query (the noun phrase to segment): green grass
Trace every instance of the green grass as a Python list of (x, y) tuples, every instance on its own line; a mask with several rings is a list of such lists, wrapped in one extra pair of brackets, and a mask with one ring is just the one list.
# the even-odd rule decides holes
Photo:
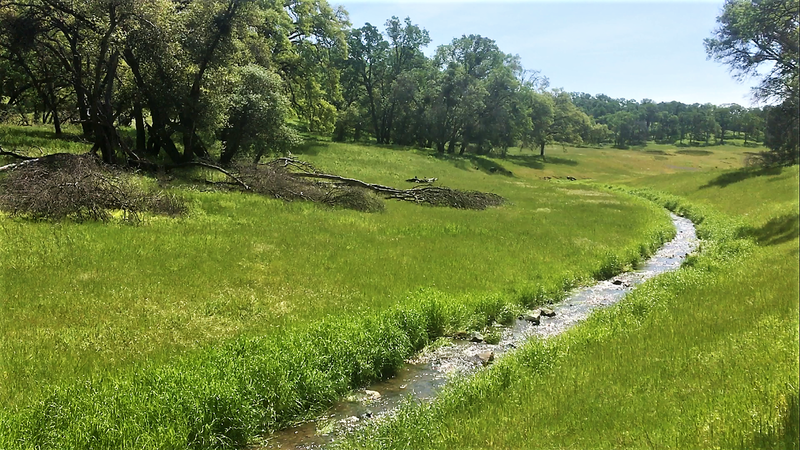
[(45, 154), (60, 152), (71, 153), (83, 153), (91, 150), (91, 143), (84, 141), (80, 135), (80, 127), (68, 125), (63, 126), (63, 135), (61, 139), (56, 139), (55, 134), (52, 127), (40, 126), (33, 127), (0, 125), (0, 145), (5, 150), (36, 157)]
[(513, 171), (519, 176), (532, 177), (561, 177), (572, 176), (579, 179), (591, 179), (604, 182), (618, 182), (649, 175), (665, 174), (694, 173), (701, 171), (735, 169), (742, 166), (748, 152), (761, 150), (727, 144), (716, 146), (699, 148), (689, 147), (685, 148), (674, 145), (656, 144), (652, 142), (643, 147), (633, 147), (629, 149), (578, 147), (555, 145), (548, 146), (546, 150), (546, 158), (543, 162), (536, 150), (511, 148), (506, 160), (520, 167)]
[[(0, 405), (0, 447), (115, 448), (239, 445), (256, 435), (320, 410), (345, 391), (388, 374), (409, 354), (442, 333), (484, 326), (519, 305), (530, 305), (559, 298), (565, 289), (634, 264), (672, 234), (666, 213), (652, 204), (632, 196), (531, 177), (497, 170), (505, 163), (483, 158), (439, 158), (429, 152), (317, 142), (304, 148), (301, 156), (329, 172), (402, 187), (411, 176), (436, 176), (446, 186), (495, 192), (508, 198), (507, 205), (485, 211), (465, 211), (389, 202), (385, 213), (367, 214), (300, 203), (287, 203), (239, 193), (212, 193), (178, 189), (191, 202), (190, 215), (183, 219), (148, 218), (139, 227), (121, 223), (52, 223), (0, 217)], [(0, 144), (7, 148), (11, 138), (34, 145), (42, 131), (9, 128)], [(61, 152), (61, 141), (53, 141), (52, 150)]]
[[(566, 176), (651, 189), (636, 193), (681, 210), (699, 224), (705, 252), (680, 271), (648, 283), (617, 307), (605, 310), (563, 336), (546, 343), (532, 343), (479, 376), (451, 387), (434, 405), (406, 408), (398, 418), (350, 442), (353, 446), (424, 448), (590, 447), (753, 448), (796, 442), (797, 394), (798, 310), (797, 167), (771, 171), (733, 171), (751, 149), (731, 145), (696, 148), (655, 145), (630, 149), (550, 147), (547, 160), (513, 148), (508, 158), (440, 156), (430, 151), (330, 143), (323, 140), (304, 145), (297, 155), (330, 172), (399, 187), (412, 177), (437, 177), (444, 186), (495, 192), (509, 199), (505, 206), (484, 211), (462, 211), (388, 202), (386, 213), (366, 214), (234, 193), (203, 192), (179, 182), (174, 189), (190, 201), (190, 216), (180, 219), (148, 217), (139, 227), (123, 223), (30, 222), (0, 215), (0, 419), (0, 448), (205, 448), (241, 446), (274, 429), (318, 413), (349, 390), (393, 373), (405, 358), (442, 335), (510, 319), (518, 308), (560, 298), (569, 287), (617, 272), (645, 256), (673, 233), (663, 209), (626, 191), (544, 178)], [(74, 139), (56, 140), (43, 128), (1, 127), (0, 142), (8, 150), (85, 152), (89, 146)]]
[[(374, 448), (798, 448), (798, 297), (797, 166), (774, 173), (736, 172), (664, 176), (636, 181), (639, 186), (650, 185), (691, 198), (692, 205), (679, 197), (645, 191), (641, 194), (680, 210), (700, 224), (699, 233), (707, 240), (702, 253), (679, 271), (648, 282), (616, 306), (594, 314), (588, 321), (553, 340), (532, 342), (485, 373), (448, 389), (434, 404), (406, 407), (398, 417), (351, 439), (343, 447)], [(720, 179), (737, 179), (735, 183), (705, 185)]]

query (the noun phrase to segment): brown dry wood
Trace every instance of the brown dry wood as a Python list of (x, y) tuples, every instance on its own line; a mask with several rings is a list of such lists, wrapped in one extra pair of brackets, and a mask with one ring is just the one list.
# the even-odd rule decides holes
[(14, 169), (18, 167), (38, 161), (41, 158), (34, 158), (32, 159), (28, 159), (21, 162), (16, 163), (12, 163), (4, 166), (0, 166), (0, 172), (1, 172)]
[(405, 191), (402, 190), (382, 185), (367, 183), (357, 179), (322, 173), (309, 173), (304, 172), (300, 173), (292, 173), (292, 176), (308, 178), (313, 178), (330, 180), (339, 182), (339, 183), (351, 186), (364, 188), (383, 193), (392, 194), (399, 194)]
[[(385, 198), (410, 201), (417, 203), (429, 203), (433, 205), (441, 204), (443, 202), (455, 207), (473, 208), (453, 198), (453, 194), (462, 195), (478, 194), (491, 197), (495, 195), (490, 194), (461, 192), (444, 187), (427, 186), (408, 189), (399, 189), (383, 185), (368, 183), (361, 180), (324, 173), (317, 170), (309, 163), (301, 161), (290, 156), (276, 159), (265, 165), (277, 165), (286, 168), (291, 167), (299, 171), (290, 173), (293, 177), (310, 178), (334, 181), (338, 184), (363, 188), (374, 191), (385, 196)], [(436, 178), (423, 180), (435, 182)]]
[(408, 182), (419, 183), (431, 183), (435, 182), (439, 179), (435, 177), (425, 178), (417, 178), (415, 175), (413, 178), (405, 180)]

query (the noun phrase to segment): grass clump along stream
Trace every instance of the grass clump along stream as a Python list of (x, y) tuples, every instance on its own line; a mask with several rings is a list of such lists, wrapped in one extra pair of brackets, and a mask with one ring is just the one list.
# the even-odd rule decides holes
[(650, 280), (614, 307), (597, 312), (584, 323), (549, 341), (534, 341), (477, 377), (453, 385), (434, 403), (407, 406), (397, 417), (350, 439), (342, 448), (743, 448), (798, 448), (798, 167), (770, 170), (749, 170), (661, 175), (630, 180), (637, 193), (690, 217), (698, 226), (699, 236), (704, 239), (703, 249), (678, 271)]
[[(503, 206), (482, 211), (428, 207), (406, 202), (386, 202), (384, 212), (366, 213), (300, 201), (288, 202), (240, 192), (228, 192), (177, 178), (159, 189), (186, 200), (187, 215), (169, 218), (144, 212), (140, 221), (35, 221), (6, 214), (0, 217), (0, 275), (3, 283), (0, 322), (0, 448), (237, 447), (287, 423), (314, 415), (348, 390), (392, 373), (404, 359), (436, 337), (507, 319), (519, 308), (558, 299), (566, 289), (633, 264), (673, 235), (667, 214), (655, 205), (624, 193), (612, 193), (522, 174), (523, 167), (494, 159), (439, 158), (425, 151), (317, 142), (298, 155), (324, 171), (380, 184), (402, 186), (411, 176), (437, 177), (451, 188), (496, 193), (507, 200)], [(140, 173), (135, 182), (157, 187), (163, 180)], [(18, 148), (25, 144), (16, 132)]]

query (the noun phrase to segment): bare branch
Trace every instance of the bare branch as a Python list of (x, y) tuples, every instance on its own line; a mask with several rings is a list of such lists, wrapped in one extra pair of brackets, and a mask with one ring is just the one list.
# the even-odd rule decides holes
[(0, 156), (10, 156), (19, 159), (25, 160), (29, 160), (38, 159), (36, 158), (23, 155), (13, 152), (7, 151), (0, 147)]
[(152, 170), (166, 170), (193, 166), (202, 167), (215, 170), (229, 177), (246, 190), (251, 190), (250, 186), (237, 176), (219, 166), (209, 163), (198, 161), (192, 161), (174, 164), (164, 165), (160, 165), (144, 160), (129, 160), (128, 162), (130, 166)]

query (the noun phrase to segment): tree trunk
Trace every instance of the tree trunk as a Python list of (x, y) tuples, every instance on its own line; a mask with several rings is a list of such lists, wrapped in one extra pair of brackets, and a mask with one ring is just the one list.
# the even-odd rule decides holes
[(363, 127), (361, 123), (358, 123), (354, 128), (354, 133), (353, 140), (356, 142), (360, 141), (362, 137), (362, 133)]
[(236, 153), (238, 152), (240, 144), (240, 140), (237, 136), (235, 138), (227, 140), (219, 161), (221, 165), (229, 165)]
[(145, 127), (141, 103), (138, 100), (134, 102), (134, 108), (133, 112), (134, 116), (136, 133), (136, 153), (139, 155), (143, 155), (145, 153), (146, 145), (146, 138)]
[(61, 121), (58, 113), (57, 108), (54, 107), (52, 111), (52, 117), (54, 128), (56, 138), (57, 137), (61, 137), (63, 134), (61, 125)]

